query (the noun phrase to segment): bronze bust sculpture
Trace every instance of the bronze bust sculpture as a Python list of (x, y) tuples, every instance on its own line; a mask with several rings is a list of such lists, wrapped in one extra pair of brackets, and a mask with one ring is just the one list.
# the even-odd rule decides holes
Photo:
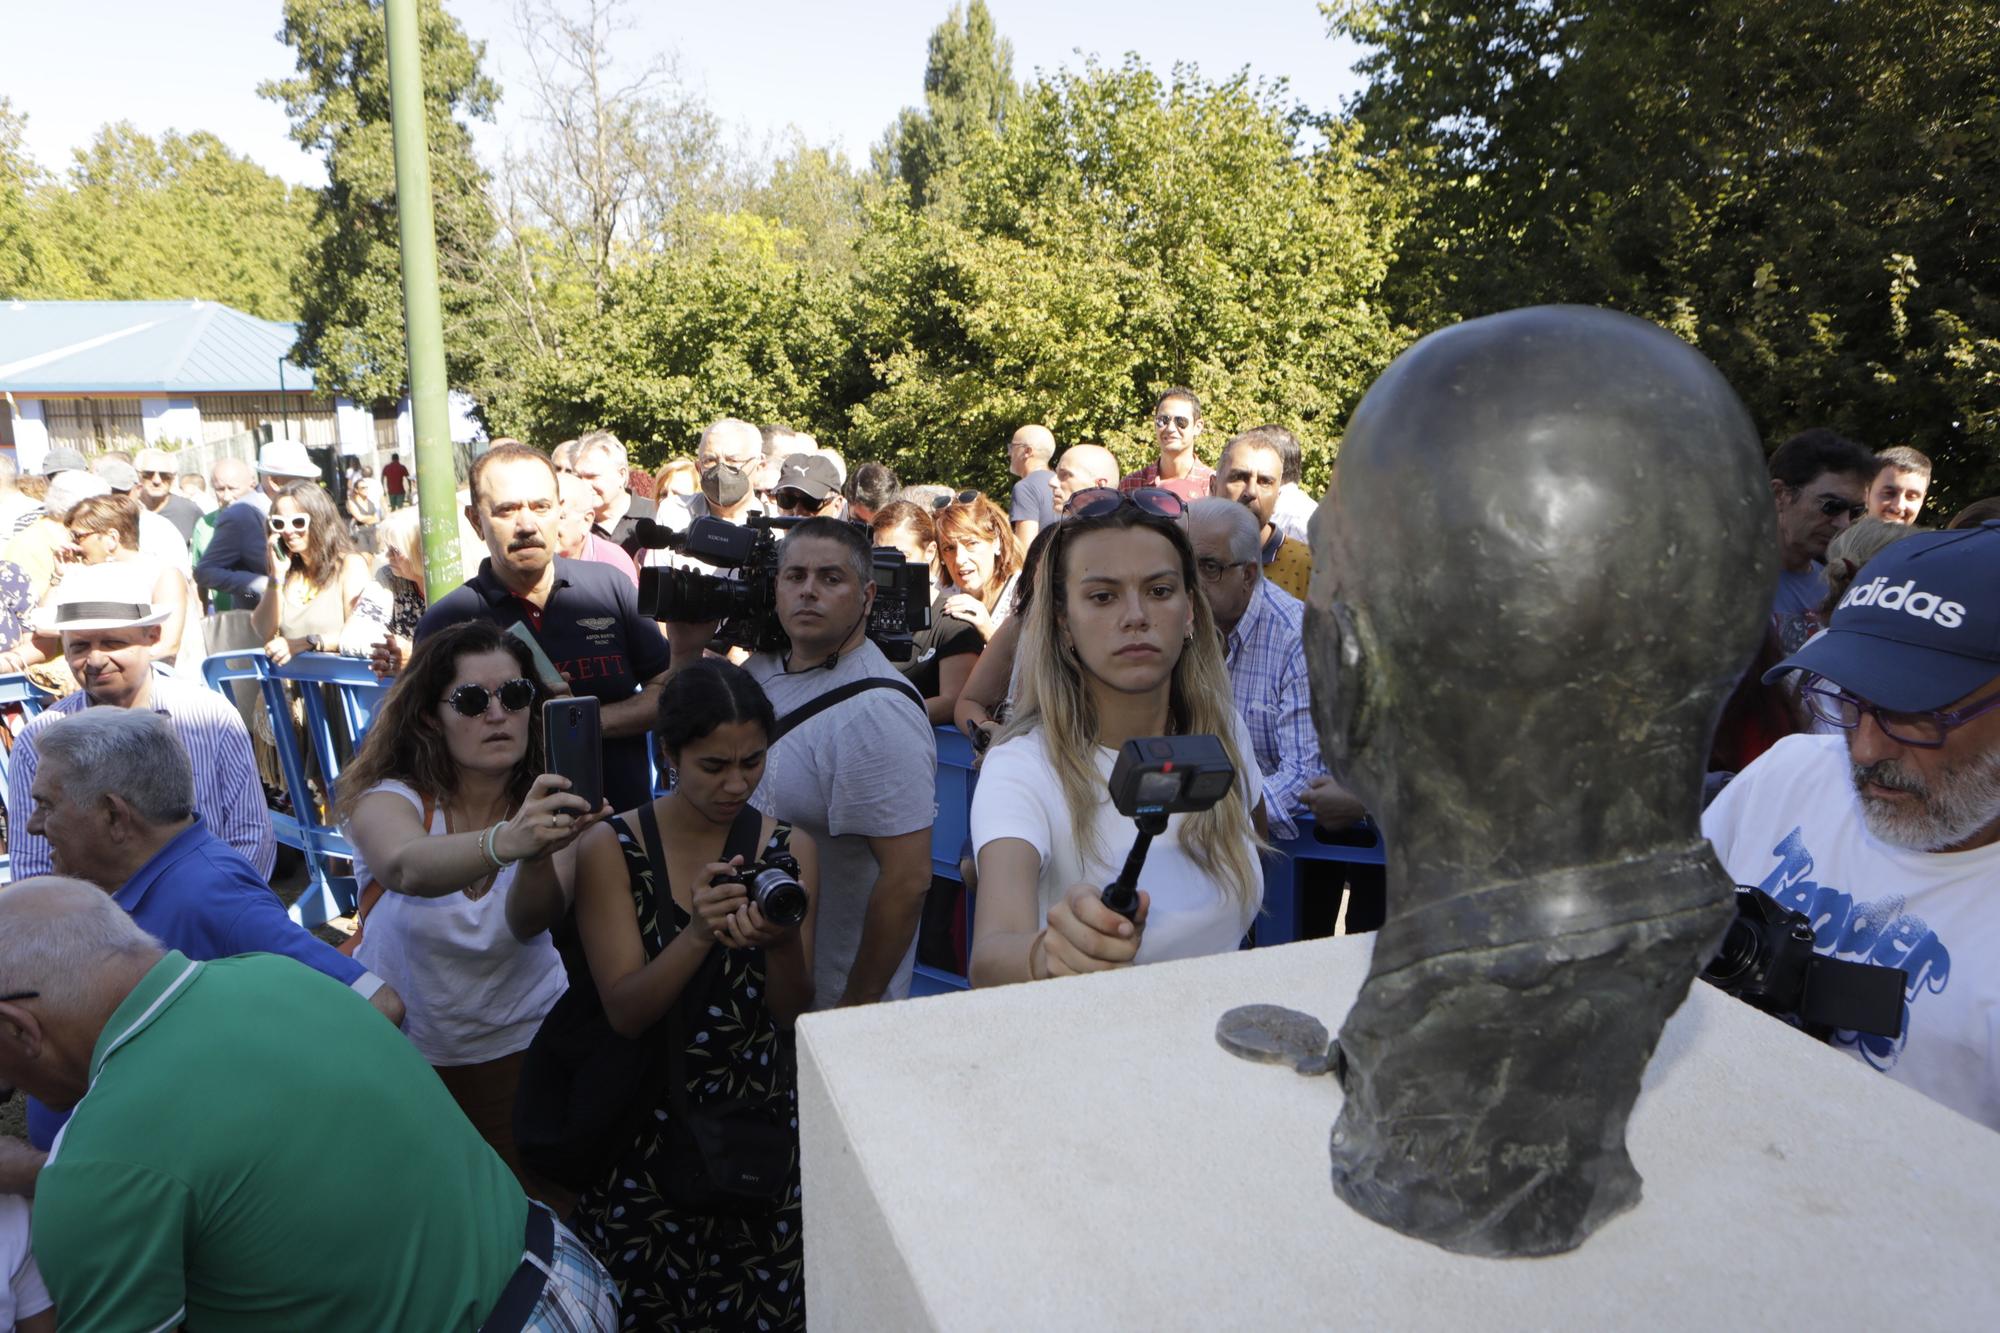
[(1570, 1250), (1639, 1197), (1640, 1179), (1624, 1147), (1625, 1124), (1659, 1034), (1732, 918), (1732, 885), (1698, 831), (1703, 760), (1718, 711), (1757, 645), (1775, 581), (1774, 522), (1758, 435), (1735, 395), (1704, 356), (1656, 326), (1621, 313), (1546, 306), (1474, 320), (1429, 335), (1393, 362), (1360, 403), (1343, 441), (1335, 484), (1314, 520), (1314, 569), (1306, 627), (1317, 726), (1328, 765), (1373, 811), (1388, 844), (1389, 911), (1365, 982), (1339, 1033), (1336, 1067), (1347, 1096), (1331, 1137), (1335, 1191), (1363, 1215), (1451, 1250), (1498, 1257)]

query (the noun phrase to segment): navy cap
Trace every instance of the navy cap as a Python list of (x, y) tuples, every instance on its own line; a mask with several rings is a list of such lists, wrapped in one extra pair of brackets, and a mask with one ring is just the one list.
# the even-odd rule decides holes
[(1827, 630), (1764, 675), (1766, 684), (1794, 668), (1820, 675), (1850, 693), (1891, 711), (1912, 712), (1944, 708), (2000, 676), (2000, 521), (1964, 529), (1917, 534), (1894, 542), (1863, 566), (1836, 609)]

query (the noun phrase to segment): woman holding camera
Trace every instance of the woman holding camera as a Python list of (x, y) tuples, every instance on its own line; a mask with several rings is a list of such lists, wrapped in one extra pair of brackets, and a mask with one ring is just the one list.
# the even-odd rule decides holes
[[(1219, 635), (1197, 580), (1193, 551), (1177, 521), (1183, 505), (1170, 491), (1144, 487), (1128, 497), (1107, 489), (1080, 492), (1043, 553), (1026, 615), (1014, 712), (985, 759), (970, 818), (981, 891), (969, 972), (974, 986), (984, 986), (1234, 950), (1261, 904), (1261, 781), (1250, 742), (1232, 703)], [(1138, 912), (1129, 921), (1100, 902), (1131, 846), (1136, 828), (1113, 807), (1107, 783), (1120, 747), (1131, 738), (1202, 733), (1217, 735), (1238, 775), (1232, 792), (1207, 811), (1174, 815), (1147, 857)]]
[[(748, 671), (713, 658), (680, 670), (664, 687), (656, 734), (678, 780), (674, 791), (587, 834), (578, 848), (575, 907), (576, 930), (610, 1025), (619, 1035), (671, 1043), (676, 1053), (655, 1104), (638, 1115), (636, 1134), (598, 1186), (583, 1193), (571, 1218), (620, 1286), (627, 1327), (804, 1328), (794, 1064), (782, 1034), (811, 1003), (813, 915), (818, 870), (812, 843), (749, 804), (763, 774), (774, 724), (771, 704)], [(716, 1113), (721, 1102), (746, 1107), (777, 1153), (771, 1175), (783, 1182), (773, 1199), (718, 1211), (690, 1192), (695, 1148), (684, 1121)], [(762, 905), (736, 875), (750, 858), (769, 864), (790, 854), (797, 868)]]
[(513, 1145), (512, 1116), (522, 1055), (566, 984), (562, 964), (547, 936), (519, 943), (507, 928), (508, 901), (556, 882), (555, 857), (609, 811), (591, 812), (560, 775), (544, 772), (540, 706), (547, 697), (525, 644), (484, 621), (448, 626), (421, 642), (387, 696), (356, 757), (340, 775), (338, 813), (355, 845), (355, 878), (364, 888), (358, 960), (396, 987), (406, 1003), (405, 1034), (433, 1067), (471, 1122), (539, 1199), (562, 1198), (523, 1172)]

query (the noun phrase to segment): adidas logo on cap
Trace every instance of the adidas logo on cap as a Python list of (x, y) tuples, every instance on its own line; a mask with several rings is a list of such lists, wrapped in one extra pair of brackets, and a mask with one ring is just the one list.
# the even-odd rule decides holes
[(1966, 609), (1962, 603), (1943, 599), (1936, 594), (1916, 589), (1915, 579), (1891, 586), (1887, 576), (1880, 576), (1866, 584), (1850, 588), (1838, 608), (1871, 606), (1886, 611), (1898, 610), (1947, 630), (1963, 625)]

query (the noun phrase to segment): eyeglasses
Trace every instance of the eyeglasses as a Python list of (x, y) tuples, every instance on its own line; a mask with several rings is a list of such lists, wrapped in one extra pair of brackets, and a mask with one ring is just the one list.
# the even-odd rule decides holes
[[(463, 717), (474, 718), (483, 716), (495, 694), (482, 685), (469, 683), (457, 687), (444, 701)], [(514, 678), (503, 683), (498, 687), (497, 696), (504, 710), (511, 713), (522, 711), (532, 704), (535, 692), (533, 683), (525, 678)]]
[(1852, 503), (1835, 496), (1821, 496), (1817, 503), (1820, 512), (1825, 516), (1831, 517), (1846, 513), (1850, 521), (1858, 520), (1866, 511), (1866, 504)]
[(1127, 504), (1153, 516), (1170, 519), (1179, 519), (1185, 514), (1185, 505), (1179, 496), (1168, 490), (1156, 487), (1139, 487), (1128, 494), (1109, 487), (1097, 487), (1083, 490), (1072, 496), (1065, 510), (1067, 516), (1073, 518), (1095, 518), (1108, 516)]
[(1159, 428), (1165, 428), (1170, 425), (1185, 432), (1193, 422), (1190, 417), (1181, 415), (1159, 414), (1154, 419), (1154, 424)]
[(137, 475), (142, 479), (163, 480), (171, 480), (176, 474), (172, 472), (156, 470), (140, 470)]
[(1960, 710), (1934, 710), (1918, 712), (1898, 712), (1883, 709), (1836, 686), (1829, 687), (1817, 677), (1805, 686), (1804, 693), (1809, 709), (1822, 721), (1844, 730), (1855, 730), (1864, 714), (1872, 716), (1887, 738), (1901, 745), (1936, 750), (1944, 745), (1950, 731), (2000, 706), (2000, 693)]
[(1257, 562), (1244, 560), (1240, 561), (1223, 562), (1210, 557), (1198, 557), (1196, 561), (1197, 572), (1205, 583), (1213, 583), (1219, 580), (1225, 572), (1236, 568), (1248, 566)]
[(289, 532), (302, 533), (307, 531), (310, 526), (311, 516), (305, 512), (286, 516), (272, 515), (267, 519), (271, 533), (281, 535)]

